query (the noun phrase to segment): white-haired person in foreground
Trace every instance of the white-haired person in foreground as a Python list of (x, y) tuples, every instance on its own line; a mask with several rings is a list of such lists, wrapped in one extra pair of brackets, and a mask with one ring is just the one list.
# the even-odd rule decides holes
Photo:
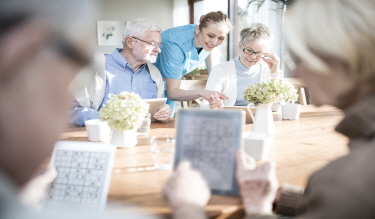
[[(153, 21), (146, 19), (136, 19), (138, 20), (128, 22), (124, 29), (123, 36), (123, 48), (116, 48), (112, 54), (105, 55), (101, 52), (95, 53), (93, 62), (90, 69), (82, 72), (73, 84), (72, 88), (75, 99), (72, 110), (70, 122), (79, 125), (84, 125), (86, 120), (99, 119), (98, 111), (106, 104), (110, 94), (118, 94), (124, 91), (133, 92), (140, 95), (144, 99), (164, 98), (164, 83), (160, 71), (153, 64), (156, 60), (158, 55), (161, 51), (162, 46), (161, 39), (161, 30)], [(166, 104), (153, 115), (155, 120), (166, 121), (170, 118), (171, 112), (170, 106)]]
[[(215, 98), (216, 100), (210, 102), (210, 108), (220, 107), (221, 105), (228, 106), (245, 106), (250, 103), (244, 99), (244, 92), (247, 87), (252, 84), (267, 83), (271, 78), (280, 76), (280, 58), (274, 53), (268, 52), (273, 42), (273, 35), (270, 29), (262, 23), (255, 23), (248, 27), (243, 29), (240, 33), (240, 41), (238, 45), (238, 48), (240, 55), (232, 60), (216, 65), (210, 73), (205, 89), (219, 92), (227, 96), (230, 100), (222, 100), (218, 98)], [(204, 107), (208, 105), (208, 101), (204, 101), (202, 105)]]
[[(89, 25), (83, 18), (89, 22), (95, 19), (87, 12), (94, 12), (92, 5), (95, 1), (61, 1), (39, 0), (14, 0), (10, 1), (0, 1), (0, 136), (0, 219), (80, 219), (84, 218), (97, 219), (102, 218), (111, 219), (130, 218), (134, 219), (145, 218), (155, 218), (142, 211), (142, 215), (124, 211), (120, 216), (107, 213), (99, 214), (81, 209), (77, 210), (67, 209), (34, 212), (22, 205), (18, 199), (20, 191), (26, 186), (26, 190), (41, 190), (52, 177), (42, 179), (40, 175), (28, 183), (35, 172), (45, 159), (51, 156), (54, 144), (60, 134), (66, 127), (66, 123), (71, 102), (71, 95), (68, 91), (68, 85), (78, 71), (90, 61), (89, 41), (94, 34), (86, 30)], [(190, 212), (190, 214), (179, 214), (177, 218), (198, 218), (196, 208), (205, 205), (209, 199), (202, 198), (192, 199), (187, 195), (174, 197), (173, 206), (181, 212)], [(195, 186), (206, 188), (199, 183), (203, 182), (200, 175), (191, 169), (188, 164), (180, 168), (184, 173), (182, 178), (197, 179), (198, 184), (191, 184), (185, 188), (185, 192), (192, 195), (196, 190)], [(24, 201), (32, 200), (33, 192), (27, 192), (21, 196)]]
[(342, 110), (345, 118), (336, 126), (336, 131), (349, 138), (349, 153), (333, 161), (313, 174), (310, 178), (304, 193), (295, 193), (290, 189), (281, 188), (281, 192), (277, 195), (277, 182), (274, 165), (267, 163), (259, 167), (251, 157), (239, 154), (238, 159), (238, 177), (244, 207), (247, 219), (277, 218), (272, 211), (273, 199), (277, 196), (276, 209), (283, 209), (293, 213), (297, 213), (297, 218), (310, 219), (369, 219), (375, 217), (375, 197), (373, 193), (375, 182), (375, 76), (375, 0), (298, 0), (293, 3), (286, 13), (286, 25), (287, 45), (294, 61), (293, 75), (301, 79), (306, 85), (311, 93), (312, 102), (317, 106), (326, 104), (334, 106)]

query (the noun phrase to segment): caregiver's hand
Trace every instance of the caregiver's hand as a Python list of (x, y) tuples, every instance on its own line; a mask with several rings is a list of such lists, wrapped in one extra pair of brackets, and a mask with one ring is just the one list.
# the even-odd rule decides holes
[(229, 98), (225, 95), (219, 92), (215, 91), (208, 90), (204, 89), (203, 89), (199, 90), (199, 92), (200, 96), (207, 100), (209, 102), (210, 102), (214, 100), (218, 97), (221, 100), (229, 100)]
[(221, 100), (218, 94), (219, 93), (215, 93), (211, 95), (211, 101), (209, 101), (209, 105), (211, 109), (218, 108), (223, 108), (224, 104), (223, 105), (223, 100)]

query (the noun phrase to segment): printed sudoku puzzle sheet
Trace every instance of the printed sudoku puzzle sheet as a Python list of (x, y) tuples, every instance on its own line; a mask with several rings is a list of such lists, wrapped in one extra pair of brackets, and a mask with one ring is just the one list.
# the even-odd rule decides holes
[(223, 110), (209, 110), (206, 112), (201, 110), (197, 112), (193, 111), (179, 112), (177, 136), (176, 146), (178, 159), (186, 159), (190, 161), (193, 167), (201, 171), (202, 175), (206, 177), (210, 188), (216, 190), (231, 190), (234, 181), (235, 152), (241, 147), (242, 141), (242, 132), (244, 116), (243, 112)]
[(58, 173), (57, 177), (49, 188), (46, 198), (46, 205), (51, 206), (59, 206), (67, 204), (74, 205), (74, 206), (81, 205), (95, 209), (100, 209), (104, 208), (106, 201), (113, 164), (114, 152), (112, 145), (98, 143), (66, 142), (61, 141), (57, 144), (54, 151), (51, 162), (56, 168)]

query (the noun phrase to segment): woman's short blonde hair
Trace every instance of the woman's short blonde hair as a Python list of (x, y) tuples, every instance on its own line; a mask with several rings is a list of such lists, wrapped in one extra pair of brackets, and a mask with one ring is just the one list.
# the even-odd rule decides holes
[(375, 0), (298, 0), (287, 10), (286, 19), (286, 27), (285, 31), (289, 50), (298, 57), (311, 69), (318, 72), (327, 74), (335, 72), (332, 63), (340, 63), (347, 68), (350, 75), (358, 85), (367, 84), (375, 78)]
[(272, 44), (274, 36), (273, 35), (271, 31), (268, 27), (261, 23), (253, 23), (250, 27), (244, 28), (240, 33), (240, 43), (243, 45), (248, 43), (249, 42), (253, 42), (259, 40), (264, 40), (266, 45), (268, 46)]
[(220, 11), (216, 11), (218, 12), (211, 12), (201, 16), (199, 22), (199, 29), (202, 30), (202, 29), (207, 27), (210, 23), (210, 22), (227, 25), (229, 31), (230, 30), (233, 28), (227, 15)]

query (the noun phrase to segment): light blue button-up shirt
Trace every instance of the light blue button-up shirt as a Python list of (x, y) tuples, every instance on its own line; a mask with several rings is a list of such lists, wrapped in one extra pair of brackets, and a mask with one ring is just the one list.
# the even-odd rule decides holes
[[(154, 63), (161, 73), (164, 79), (166, 78), (175, 79), (181, 79), (184, 75), (189, 73), (201, 65), (202, 62), (206, 59), (210, 52), (202, 50), (198, 53), (197, 49), (194, 43), (194, 36), (196, 24), (181, 26), (169, 29), (163, 32), (162, 33), (162, 42), (164, 45), (159, 54), (156, 63)], [(167, 102), (174, 110), (174, 101), (170, 101), (169, 98)]]
[[(106, 85), (105, 94), (102, 102), (99, 109), (107, 102), (109, 94), (117, 94), (123, 91), (133, 92), (138, 94), (144, 99), (151, 99), (156, 98), (157, 91), (157, 87), (156, 83), (152, 79), (149, 70), (146, 64), (144, 64), (134, 72), (130, 65), (124, 58), (120, 53), (123, 49), (117, 49), (111, 54), (105, 55), (106, 59), (105, 67), (106, 71)], [(82, 107), (75, 101), (73, 111), (71, 117), (71, 123), (80, 125), (84, 125), (84, 122), (91, 119), (99, 119), (98, 111), (94, 109), (86, 107)]]

